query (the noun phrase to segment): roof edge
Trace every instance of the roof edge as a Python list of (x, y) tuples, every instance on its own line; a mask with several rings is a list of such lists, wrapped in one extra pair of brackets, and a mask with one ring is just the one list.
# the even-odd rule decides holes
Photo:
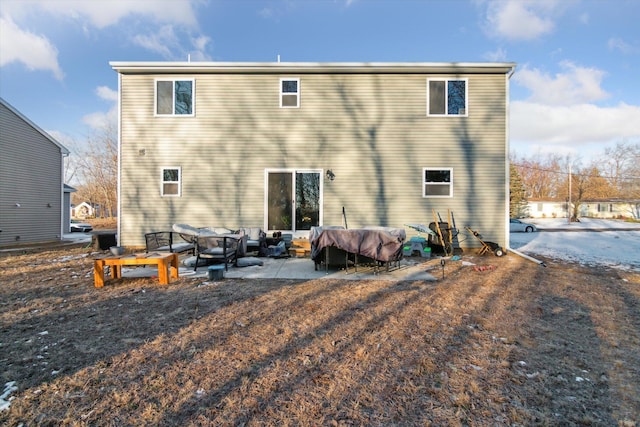
[(116, 71), (120, 73), (142, 73), (146, 72), (167, 73), (201, 72), (206, 73), (230, 73), (291, 72), (307, 73), (318, 72), (349, 73), (423, 73), (427, 72), (450, 73), (490, 73), (511, 74), (515, 69), (517, 63), (509, 62), (500, 63), (486, 62), (325, 62), (193, 62), (189, 61), (175, 62), (130, 62), (112, 61), (108, 64)]
[(69, 155), (70, 151), (63, 145), (27, 117), (14, 107), (1, 97), (0, 98), (0, 104), (4, 105), (8, 109), (17, 116), (55, 145), (59, 147), (63, 155)]

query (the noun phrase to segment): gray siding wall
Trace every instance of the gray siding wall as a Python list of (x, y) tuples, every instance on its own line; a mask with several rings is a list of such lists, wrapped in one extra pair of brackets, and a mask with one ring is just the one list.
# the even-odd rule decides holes
[[(402, 227), (405, 223), (432, 223), (434, 209), (446, 218), (449, 209), (454, 213), (457, 227), (463, 231), (465, 224), (481, 231), (487, 240), (505, 243), (506, 180), (506, 76), (487, 74), (456, 76), (468, 79), (468, 117), (428, 117), (426, 113), (426, 90), (428, 77), (457, 77), (450, 75), (414, 74), (275, 74), (121, 75), (121, 245), (142, 246), (144, 232), (169, 229), (176, 222), (200, 226), (264, 226), (265, 168), (331, 169), (336, 175), (334, 182), (323, 178), (323, 225), (342, 225), (342, 206), (346, 209), (349, 228), (376, 225)], [(196, 117), (154, 117), (154, 81), (155, 77), (172, 78), (196, 78)], [(453, 168), (454, 198), (422, 198), (422, 171), (424, 167)], [(301, 108), (279, 109), (279, 82), (282, 77), (300, 78)], [(182, 167), (182, 197), (160, 197), (160, 169), (172, 166)], [(464, 243), (477, 246), (476, 238), (471, 237)]]
[(62, 221), (62, 150), (12, 111), (0, 103), (0, 230), (0, 246), (24, 243), (60, 240)]

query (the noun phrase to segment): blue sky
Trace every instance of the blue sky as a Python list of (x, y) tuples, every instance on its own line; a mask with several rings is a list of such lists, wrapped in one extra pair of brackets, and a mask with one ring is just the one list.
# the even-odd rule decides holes
[(115, 118), (117, 95), (117, 76), (108, 61), (171, 61), (182, 60), (248, 62), (276, 61), (279, 54), (283, 62), (517, 62), (517, 70), (511, 80), (511, 149), (520, 155), (558, 153), (587, 161), (598, 158), (605, 148), (619, 142), (640, 143), (640, 0), (209, 0), (0, 0), (0, 96), (70, 149), (85, 140), (94, 129)]

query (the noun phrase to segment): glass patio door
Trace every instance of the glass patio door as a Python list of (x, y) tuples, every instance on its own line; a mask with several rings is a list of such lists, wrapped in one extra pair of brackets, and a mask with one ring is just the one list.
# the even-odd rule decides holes
[(312, 226), (320, 225), (321, 187), (321, 171), (304, 171), (286, 170), (284, 171), (267, 171), (267, 199), (266, 204), (267, 226), (268, 230), (293, 231), (310, 230)]

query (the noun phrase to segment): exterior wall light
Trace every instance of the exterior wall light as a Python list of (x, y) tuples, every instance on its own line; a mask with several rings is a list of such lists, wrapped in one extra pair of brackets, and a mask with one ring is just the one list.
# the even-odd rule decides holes
[(329, 168), (326, 173), (326, 178), (332, 181), (335, 179), (335, 174)]

